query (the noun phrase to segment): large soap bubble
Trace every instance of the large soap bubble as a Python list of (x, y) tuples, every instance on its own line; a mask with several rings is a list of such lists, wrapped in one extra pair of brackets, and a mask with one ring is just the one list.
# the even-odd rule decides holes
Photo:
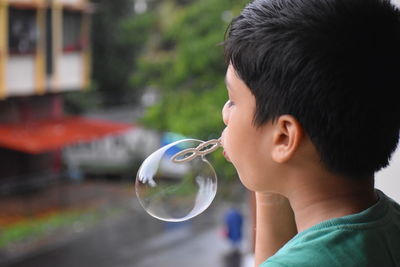
[(137, 174), (136, 181), (136, 193), (140, 203), (147, 212), (154, 217), (164, 221), (177, 222), (187, 220), (201, 213), (208, 208), (215, 196), (217, 188), (217, 176), (211, 164), (205, 159), (205, 155), (217, 149), (220, 145), (219, 140), (212, 140), (205, 142), (194, 139), (184, 139), (170, 144), (163, 147), (151, 154), (142, 164)]

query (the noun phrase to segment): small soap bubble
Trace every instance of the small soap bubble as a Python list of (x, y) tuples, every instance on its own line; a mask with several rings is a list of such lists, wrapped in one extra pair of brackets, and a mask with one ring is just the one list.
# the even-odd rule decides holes
[[(152, 216), (163, 221), (176, 222), (184, 221), (193, 218), (207, 209), (215, 197), (217, 188), (217, 177), (214, 169), (202, 154), (194, 157), (193, 152), (184, 153), (177, 157), (175, 156), (184, 150), (198, 147), (204, 141), (193, 139), (184, 139), (165, 146), (152, 153), (142, 164), (138, 171), (135, 184), (136, 194), (140, 203), (147, 212)], [(190, 157), (188, 161), (181, 160)], [(174, 156), (179, 162), (173, 160)]]

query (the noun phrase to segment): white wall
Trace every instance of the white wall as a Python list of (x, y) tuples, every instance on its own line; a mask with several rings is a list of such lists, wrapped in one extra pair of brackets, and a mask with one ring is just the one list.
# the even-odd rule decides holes
[(391, 0), (392, 4), (393, 4), (398, 7), (400, 7), (400, 0)]
[(10, 0), (10, 3), (34, 3), (32, 4), (36, 3), (36, 0)]
[(60, 87), (61, 91), (65, 91), (77, 89), (81, 89), (83, 81), (83, 57), (82, 53), (78, 52), (68, 53), (61, 55), (59, 63), (59, 79)]
[(83, 1), (81, 0), (60, 0), (58, 1), (64, 4), (79, 4)]
[(9, 96), (22, 95), (30, 95), (34, 93), (35, 64), (34, 55), (12, 55), (8, 57), (7, 66), (6, 73), (7, 71), (7, 78), (6, 83), (7, 93)]
[(383, 191), (387, 195), (395, 200), (400, 203), (400, 149), (397, 149), (392, 158), (390, 165), (376, 174), (376, 187)]

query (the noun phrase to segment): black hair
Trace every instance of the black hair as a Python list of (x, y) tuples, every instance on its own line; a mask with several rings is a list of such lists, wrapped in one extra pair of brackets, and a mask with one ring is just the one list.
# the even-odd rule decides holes
[(253, 123), (258, 126), (268, 121), (273, 121), (281, 115), (290, 114), (298, 120), (315, 146), (323, 163), (329, 171), (351, 177), (367, 177), (388, 164), (390, 158), (398, 143), (400, 119), (399, 103), (400, 77), (400, 12), (389, 1), (381, 0), (255, 0), (246, 6), (242, 13), (232, 21), (224, 43), (227, 62), (231, 63), (239, 76), (247, 85), (256, 99), (256, 109)]

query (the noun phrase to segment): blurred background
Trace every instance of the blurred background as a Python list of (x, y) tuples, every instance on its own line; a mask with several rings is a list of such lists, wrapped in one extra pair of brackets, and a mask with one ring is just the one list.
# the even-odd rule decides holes
[(245, 266), (246, 261), (251, 262), (252, 239), (251, 226), (251, 196), (237, 181), (235, 172), (218, 151), (208, 158), (218, 173), (219, 185), (217, 199), (205, 213), (185, 223), (165, 223), (150, 217), (140, 206), (134, 192), (134, 183), (137, 170), (143, 160), (161, 145), (179, 138), (190, 137), (204, 140), (218, 138), (223, 128), (221, 109), (227, 98), (224, 80), (226, 66), (221, 45), (228, 23), (246, 4), (243, 0), (0, 0), (0, 266), (160, 266)]
[[(185, 223), (165, 223), (150, 217), (140, 206), (134, 192), (134, 184), (136, 173), (142, 161), (162, 144), (184, 137), (190, 137), (204, 140), (218, 138), (223, 128), (221, 109), (227, 98), (224, 80), (226, 66), (221, 45), (229, 22), (247, 4), (245, 0), (0, 0), (0, 266), (26, 267), (67, 266), (131, 267), (176, 266), (252, 266), (253, 236), (253, 223), (252, 196), (242, 187), (232, 166), (226, 163), (220, 152), (214, 153), (208, 158), (218, 173), (219, 185), (217, 198), (206, 212)], [(378, 174), (378, 187), (399, 201), (400, 193), (398, 181), (400, 156), (397, 152), (390, 168)]]

